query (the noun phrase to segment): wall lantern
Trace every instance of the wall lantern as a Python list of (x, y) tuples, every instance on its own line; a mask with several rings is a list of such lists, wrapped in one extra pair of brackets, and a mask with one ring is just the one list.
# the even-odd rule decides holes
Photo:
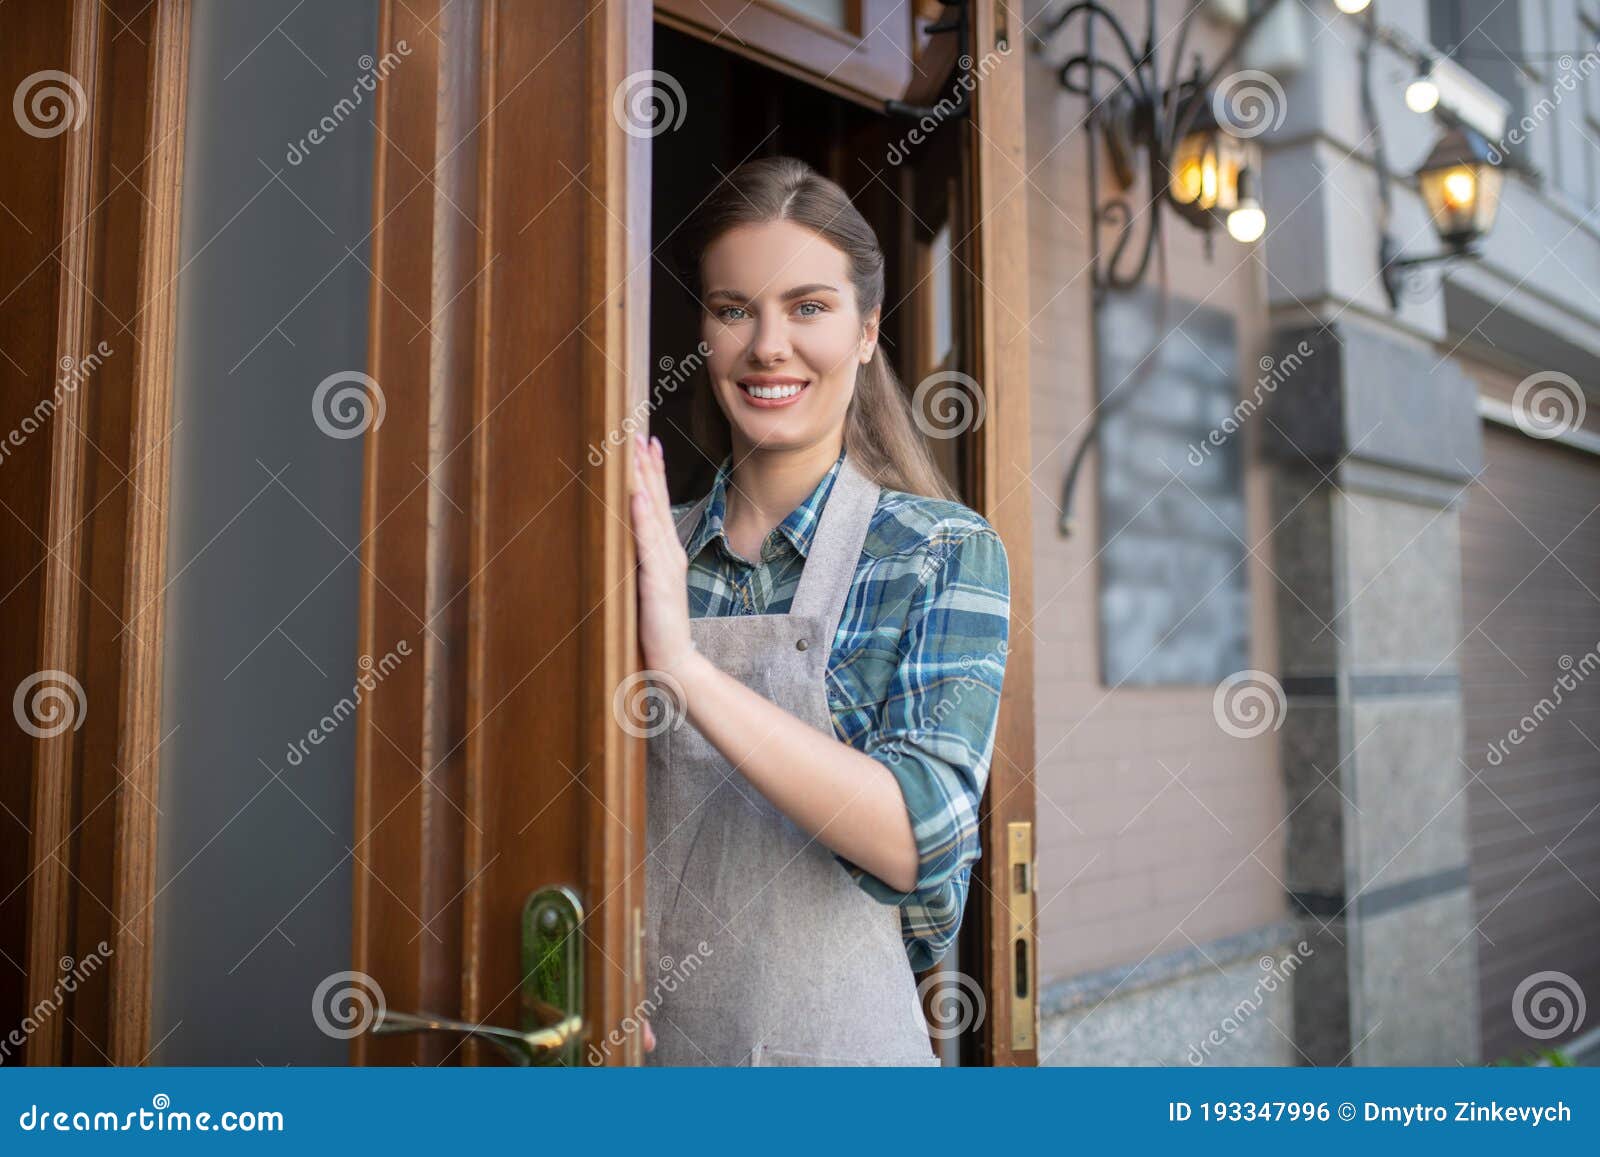
[(1476, 244), (1491, 230), (1497, 212), (1503, 173), (1492, 159), (1488, 143), (1472, 129), (1458, 125), (1443, 136), (1416, 172), (1417, 186), (1445, 249), (1435, 253), (1409, 257), (1401, 255), (1392, 236), (1386, 232), (1381, 240), (1380, 255), (1384, 284), (1392, 306), (1397, 306), (1403, 296), (1403, 277), (1409, 269), (1448, 259), (1481, 256)]
[[(1059, 11), (1045, 18), (1053, 3), (1048, 0), (1028, 35), (1033, 49), (1043, 55), (1072, 19), (1082, 17), (1082, 48), (1058, 65), (1058, 82), (1068, 91), (1085, 98), (1088, 160), (1090, 276), (1094, 309), (1105, 309), (1109, 292), (1135, 290), (1144, 279), (1170, 210), (1203, 232), (1208, 255), (1219, 224), (1242, 245), (1262, 238), (1267, 222), (1261, 203), (1261, 157), (1252, 135), (1264, 126), (1227, 124), (1230, 105), (1219, 97), (1217, 82), (1261, 23), (1274, 12), (1281, 0), (1257, 0), (1237, 23), (1232, 39), (1208, 69), (1196, 53), (1185, 75), (1186, 45), (1197, 15), (1210, 6), (1191, 1), (1170, 31), (1158, 31), (1156, 0), (1145, 0), (1143, 44), (1136, 44), (1115, 11), (1099, 0), (1063, 0)], [(1088, 450), (1097, 442), (1107, 414), (1127, 401), (1135, 386), (1094, 407), (1088, 428), (1075, 448), (1062, 484), (1059, 530), (1070, 535), (1075, 486)], [(1104, 200), (1099, 169), (1108, 161), (1118, 192)], [(1118, 230), (1110, 254), (1102, 254), (1102, 228), (1109, 225)], [(1105, 32), (1120, 57), (1100, 52), (1096, 31)], [(1166, 46), (1172, 55), (1163, 75)], [(1135, 232), (1143, 228), (1143, 240), (1135, 244)], [(1130, 200), (1136, 189), (1142, 203)]]
[(1478, 134), (1464, 127), (1457, 127), (1443, 137), (1417, 172), (1419, 187), (1440, 236), (1448, 245), (1466, 246), (1489, 232), (1495, 219), (1503, 173), (1491, 159), (1489, 146)]
[[(1378, 181), (1380, 242), (1378, 255), (1381, 278), (1392, 309), (1400, 307), (1412, 274), (1417, 268), (1452, 259), (1481, 257), (1478, 243), (1494, 226), (1505, 167), (1520, 167), (1491, 146), (1488, 139), (1503, 132), (1506, 106), (1455, 62), (1437, 56), (1402, 32), (1379, 23), (1370, 8), (1344, 10), (1361, 13), (1363, 36), (1359, 55), (1361, 108), (1368, 136), (1373, 140), (1373, 162)], [(1417, 70), (1405, 93), (1406, 105), (1417, 113), (1431, 113), (1446, 129), (1413, 176), (1443, 249), (1414, 257), (1403, 254), (1391, 231), (1392, 205), (1390, 170), (1377, 118), (1373, 84), (1373, 54), (1378, 42), (1411, 59)]]
[[(1257, 27), (1276, 7), (1280, 0), (1264, 0), (1240, 22), (1230, 45), (1207, 70), (1196, 55), (1189, 75), (1179, 78), (1190, 29), (1204, 5), (1190, 4), (1172, 29), (1157, 37), (1155, 0), (1146, 0), (1144, 41), (1138, 46), (1116, 13), (1098, 0), (1080, 0), (1066, 4), (1029, 36), (1036, 51), (1043, 52), (1074, 17), (1082, 17), (1083, 49), (1060, 64), (1057, 77), (1064, 88), (1085, 98), (1088, 105), (1091, 273), (1095, 294), (1134, 288), (1142, 281), (1162, 232), (1163, 206), (1205, 233), (1208, 250), (1219, 225), (1240, 243), (1253, 243), (1265, 233), (1266, 219), (1260, 200), (1260, 151), (1247, 134), (1218, 121), (1215, 83)], [(1100, 180), (1103, 152), (1120, 193), (1103, 201)], [(1101, 53), (1096, 42), (1097, 25), (1105, 29), (1121, 58)], [(1101, 228), (1115, 225), (1118, 234), (1110, 254), (1102, 259)], [(1170, 42), (1174, 51), (1163, 81), (1158, 50)], [(1137, 209), (1128, 197), (1138, 187), (1145, 201)], [(1135, 230), (1143, 228), (1143, 239), (1135, 245)]]
[(1259, 147), (1226, 131), (1217, 121), (1211, 100), (1202, 103), (1194, 125), (1175, 147), (1168, 169), (1167, 195), (1174, 208), (1193, 225), (1208, 232), (1220, 221), (1239, 243), (1253, 243), (1264, 233), (1266, 220), (1255, 191), (1256, 174), (1261, 170)]

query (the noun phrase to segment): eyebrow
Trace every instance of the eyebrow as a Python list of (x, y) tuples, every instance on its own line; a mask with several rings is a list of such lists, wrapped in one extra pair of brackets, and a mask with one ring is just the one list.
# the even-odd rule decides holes
[[(821, 292), (839, 292), (835, 286), (821, 283), (813, 283), (792, 288), (781, 295), (781, 299), (786, 301)], [(706, 294), (706, 301), (721, 297), (737, 301), (746, 301), (750, 298), (741, 291), (721, 288), (712, 290)]]

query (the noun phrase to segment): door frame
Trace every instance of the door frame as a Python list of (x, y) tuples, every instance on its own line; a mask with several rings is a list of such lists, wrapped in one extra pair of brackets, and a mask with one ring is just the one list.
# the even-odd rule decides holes
[(1036, 832), (1031, 444), (1030, 436), (1029, 309), (1024, 63), (1013, 0), (973, 0), (973, 57), (991, 63), (973, 92), (965, 143), (971, 155), (969, 201), (973, 227), (967, 239), (982, 290), (974, 295), (976, 375), (986, 401), (984, 419), (975, 431), (973, 492), (977, 509), (1001, 535), (1009, 561), (1012, 625), (992, 763), (981, 815), (985, 852), (973, 873), (982, 898), (977, 906), (981, 979), (989, 1003), (987, 1020), (977, 1037), (977, 1063), (996, 1066), (1036, 1066), (1039, 1030), (1037, 937), (1035, 924)]
[[(6, 760), (29, 768), (28, 875), (4, 897), (9, 905), (26, 889), (25, 1015), (50, 1008), (25, 1040), (26, 1064), (140, 1064), (148, 1057), (152, 978), (167, 537), (170, 420), (187, 82), (189, 0), (157, 0), (147, 5), (74, 0), (56, 11), (58, 39), (26, 66), (56, 61), (75, 87), (56, 81), (58, 124), (15, 144), (29, 180), (54, 183), (54, 197), (28, 199), (40, 234), (58, 243), (6, 296), (36, 277), (55, 281), (56, 301), (35, 329), (52, 334), (50, 361), (28, 384), (48, 410), (47, 427), (16, 452), (34, 464), (8, 463), (16, 505), (45, 515), (37, 527), (13, 509), (37, 562), (8, 598), (4, 621), (9, 637), (37, 640), (34, 692), (58, 697), (33, 703), (32, 721), (47, 726), (6, 735)], [(75, 383), (57, 399), (48, 393), (66, 371)], [(26, 584), (40, 571), (35, 602)]]

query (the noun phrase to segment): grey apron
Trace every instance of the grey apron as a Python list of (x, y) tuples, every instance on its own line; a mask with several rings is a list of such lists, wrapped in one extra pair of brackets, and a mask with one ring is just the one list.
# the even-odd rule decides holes
[[(899, 911), (865, 894), (825, 844), (808, 836), (774, 806), (686, 720), (649, 740), (645, 1011), (658, 1043), (646, 1057), (647, 1065), (937, 1065), (916, 984), (901, 937)], [(846, 455), (821, 515), (790, 613), (691, 619), (693, 644), (716, 666), (829, 736), (835, 735), (825, 688), (826, 664), (881, 488), (857, 470)], [(686, 543), (710, 495), (678, 521), (680, 540)]]

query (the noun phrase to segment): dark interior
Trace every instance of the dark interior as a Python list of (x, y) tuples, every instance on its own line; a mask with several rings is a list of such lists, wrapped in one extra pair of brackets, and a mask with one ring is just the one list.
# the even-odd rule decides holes
[[(962, 237), (956, 181), (959, 120), (938, 126), (906, 159), (892, 164), (893, 147), (914, 124), (786, 76), (727, 49), (655, 24), (655, 68), (673, 77), (683, 87), (687, 114), (680, 128), (653, 137), (651, 311), (652, 431), (663, 439), (673, 502), (696, 498), (710, 488), (717, 463), (705, 447), (696, 447), (690, 409), (694, 392), (707, 388), (703, 369), (686, 375), (673, 369), (692, 353), (699, 339), (699, 316), (672, 268), (672, 235), (719, 178), (747, 159), (785, 154), (803, 159), (844, 187), (876, 231), (886, 256), (885, 298), (880, 329), (882, 345), (907, 392), (917, 383), (919, 368), (909, 353), (915, 334), (915, 307), (930, 279), (918, 275), (917, 252), (949, 220), (953, 239)], [(947, 476), (964, 496), (972, 492), (966, 481), (966, 437), (931, 444)], [(961, 308), (952, 314), (952, 352), (957, 368), (966, 369), (969, 328)], [(958, 288), (972, 260), (958, 249), (946, 269)], [(972, 296), (951, 290), (956, 302)]]

